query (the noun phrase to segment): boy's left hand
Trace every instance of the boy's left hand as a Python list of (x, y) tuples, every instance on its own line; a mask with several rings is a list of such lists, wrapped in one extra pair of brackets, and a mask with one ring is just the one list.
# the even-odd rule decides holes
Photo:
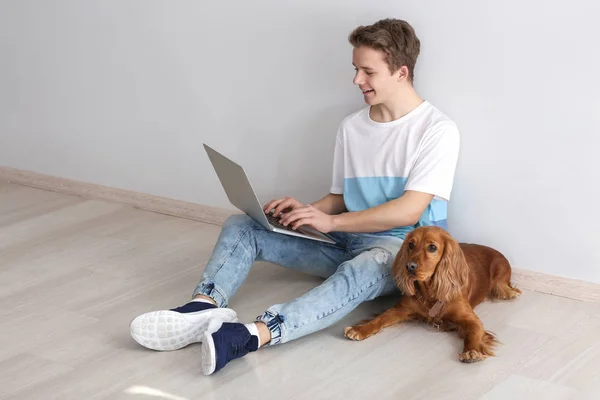
[(289, 225), (294, 229), (304, 225), (308, 225), (321, 232), (328, 233), (334, 229), (334, 220), (333, 216), (325, 213), (317, 209), (311, 205), (299, 208), (284, 214), (279, 222), (285, 226)]

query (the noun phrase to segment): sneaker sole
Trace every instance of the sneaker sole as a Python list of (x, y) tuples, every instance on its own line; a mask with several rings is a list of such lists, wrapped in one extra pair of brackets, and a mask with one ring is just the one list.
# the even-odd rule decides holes
[(146, 348), (159, 351), (168, 351), (177, 350), (187, 346), (193, 343), (201, 342), (210, 321), (215, 318), (220, 319), (224, 322), (237, 322), (237, 314), (233, 310), (225, 308), (215, 308), (193, 316), (193, 322), (186, 318), (186, 314), (168, 310), (156, 311), (143, 314), (135, 318), (130, 325), (130, 334), (135, 341)]
[(205, 332), (202, 344), (201, 357), (201, 367), (203, 375), (211, 375), (215, 371), (216, 367), (216, 354), (213, 337), (211, 333)]

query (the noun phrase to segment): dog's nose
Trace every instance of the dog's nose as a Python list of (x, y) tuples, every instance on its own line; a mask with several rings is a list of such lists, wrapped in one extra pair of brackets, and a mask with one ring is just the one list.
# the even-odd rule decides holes
[(408, 262), (406, 265), (407, 271), (410, 273), (414, 273), (416, 271), (417, 267), (417, 263), (415, 262)]

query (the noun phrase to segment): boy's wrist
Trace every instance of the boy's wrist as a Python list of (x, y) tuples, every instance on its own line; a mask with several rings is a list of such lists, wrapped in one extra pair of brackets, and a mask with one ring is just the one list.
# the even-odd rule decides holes
[(343, 225), (343, 215), (345, 214), (341, 213), (343, 214), (339, 214), (333, 215), (331, 216), (332, 226), (332, 227), (331, 231), (335, 231), (339, 232), (342, 231)]

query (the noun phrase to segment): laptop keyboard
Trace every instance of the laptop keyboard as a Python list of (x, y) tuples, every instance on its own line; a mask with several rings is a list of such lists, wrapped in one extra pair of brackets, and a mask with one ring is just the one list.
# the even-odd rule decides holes
[(270, 224), (277, 228), (285, 230), (297, 232), (289, 225), (287, 226), (282, 225), (279, 221), (279, 217), (275, 217), (272, 213), (267, 213), (269, 214), (266, 214), (268, 220)]

